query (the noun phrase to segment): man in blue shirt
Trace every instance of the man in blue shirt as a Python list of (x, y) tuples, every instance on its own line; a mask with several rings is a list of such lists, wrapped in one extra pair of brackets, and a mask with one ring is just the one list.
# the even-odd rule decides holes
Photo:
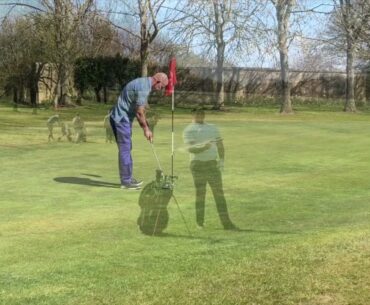
[(161, 90), (168, 85), (168, 78), (166, 74), (162, 73), (156, 73), (155, 76), (138, 78), (128, 83), (123, 89), (118, 99), (117, 105), (112, 109), (110, 121), (119, 150), (119, 170), (121, 183), (121, 187), (127, 189), (140, 189), (141, 181), (137, 181), (133, 176), (133, 161), (131, 155), (132, 144), (131, 140), (132, 130), (132, 124), (135, 116), (144, 132), (146, 139), (152, 142), (153, 138), (153, 134), (149, 127), (145, 114), (145, 107), (148, 102), (148, 97), (152, 89), (157, 90)]

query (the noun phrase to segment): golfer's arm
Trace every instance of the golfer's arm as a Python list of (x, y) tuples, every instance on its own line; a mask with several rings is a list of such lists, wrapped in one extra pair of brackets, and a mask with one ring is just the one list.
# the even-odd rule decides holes
[(218, 154), (220, 159), (224, 159), (225, 155), (225, 152), (223, 142), (224, 141), (220, 140), (216, 142), (217, 150), (218, 150)]
[(146, 119), (145, 112), (145, 107), (143, 106), (138, 106), (136, 112), (136, 117), (139, 123), (139, 124), (143, 130), (148, 129), (149, 129), (149, 127), (148, 123)]
[(200, 153), (208, 149), (209, 149), (210, 146), (206, 144), (208, 144), (209, 143), (205, 143), (205, 144), (201, 146), (197, 145), (194, 143), (188, 143), (191, 145), (188, 147), (188, 151), (191, 153), (195, 153), (194, 154)]
[(192, 147), (187, 150), (191, 153), (195, 153), (194, 154), (200, 153), (206, 150), (204, 147), (200, 148), (196, 148)]

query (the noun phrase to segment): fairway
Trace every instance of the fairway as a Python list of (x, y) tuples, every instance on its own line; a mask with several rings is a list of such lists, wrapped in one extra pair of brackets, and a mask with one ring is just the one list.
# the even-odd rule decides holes
[[(85, 121), (87, 132), (87, 143), (73, 144), (66, 141), (47, 143), (46, 120), (54, 111), (41, 109), (34, 116), (31, 109), (21, 108), (16, 112), (4, 104), (0, 108), (0, 305), (98, 305), (169, 304), (220, 305), (237, 304), (260, 305), (370, 305), (370, 113), (347, 114), (339, 111), (317, 111), (298, 109), (295, 115), (281, 116), (275, 108), (232, 108), (227, 112), (207, 112), (206, 121), (217, 125), (224, 139), (225, 153), (224, 190), (231, 218), (242, 230), (237, 232), (223, 231), (211, 192), (207, 188), (205, 229), (200, 230), (195, 226), (194, 188), (189, 166), (189, 157), (182, 147), (182, 131), (191, 121), (189, 110), (177, 109), (175, 121), (175, 175), (179, 175), (174, 192), (191, 232), (189, 236), (176, 204), (171, 200), (169, 207), (169, 224), (163, 236), (151, 237), (141, 234), (135, 224), (139, 213), (138, 199), (140, 192), (120, 189), (117, 165), (117, 144), (106, 144), (103, 120), (110, 106), (93, 105), (57, 111), (69, 123), (77, 111)], [(136, 121), (133, 133), (134, 175), (148, 183), (154, 179), (157, 162)], [(169, 175), (171, 160), (171, 107), (157, 106), (161, 119), (155, 129), (154, 144), (164, 170)], [(55, 135), (61, 134), (59, 128), (55, 128)]]

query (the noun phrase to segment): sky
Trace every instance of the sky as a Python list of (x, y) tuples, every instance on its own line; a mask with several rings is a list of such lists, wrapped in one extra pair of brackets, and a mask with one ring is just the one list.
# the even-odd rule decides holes
[[(238, 60), (231, 60), (231, 64), (236, 66), (261, 67), (277, 67), (279, 62), (278, 59), (279, 58), (277, 50), (274, 52), (265, 52), (262, 57), (256, 52), (244, 57), (238, 57)], [(324, 29), (328, 16), (324, 14), (316, 14), (312, 15), (308, 18), (303, 18), (304, 14), (296, 15), (300, 21), (301, 25), (300, 25), (305, 37), (314, 37), (318, 33)], [(322, 5), (316, 9), (325, 12), (330, 12), (332, 9), (333, 0), (297, 0), (300, 1), (304, 1), (306, 6), (312, 8), (316, 7)], [(299, 43), (303, 39), (295, 39), (290, 47), (290, 54), (291, 58), (298, 60), (299, 57), (302, 56)], [(0, 0), (0, 4), (3, 4), (11, 2), (21, 2), (27, 4), (33, 5), (37, 4), (38, 0)], [(11, 16), (21, 15), (30, 10), (24, 7), (16, 7), (11, 12)], [(9, 6), (4, 6), (0, 5), (0, 17), (1, 19), (9, 12)], [(102, 8), (106, 8), (108, 4), (115, 0), (97, 0), (100, 7)], [(200, 50), (194, 47), (193, 52), (199, 55)], [(272, 50), (271, 46), (265, 46), (265, 50)], [(292, 29), (294, 33), (296, 25), (292, 24)], [(169, 0), (171, 6), (171, 2), (175, 3), (176, 0)], [(272, 16), (271, 18), (271, 24), (274, 23)]]

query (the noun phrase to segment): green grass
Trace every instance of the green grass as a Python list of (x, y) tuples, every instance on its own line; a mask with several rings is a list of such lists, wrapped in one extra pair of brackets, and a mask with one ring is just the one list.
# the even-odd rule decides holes
[[(85, 120), (88, 131), (88, 143), (72, 144), (65, 142), (47, 144), (46, 120), (53, 111), (41, 108), (35, 116), (30, 109), (22, 108), (17, 112), (2, 104), (0, 112), (0, 305), (32, 305), (165, 304), (233, 304), (368, 305), (370, 298), (370, 115), (368, 111), (356, 114), (344, 114), (339, 108), (332, 111), (297, 107), (295, 116), (280, 116), (273, 107), (234, 108), (226, 113), (207, 113), (207, 120), (218, 125), (223, 135), (226, 151), (224, 186), (231, 217), (243, 232), (224, 232), (221, 227), (209, 189), (207, 195), (206, 230), (196, 231), (194, 215), (194, 191), (188, 165), (188, 155), (178, 150), (175, 157), (175, 172), (179, 177), (175, 192), (193, 235), (189, 237), (174, 202), (169, 205), (170, 222), (164, 237), (147, 237), (138, 232), (135, 221), (139, 213), (138, 192), (128, 192), (115, 187), (100, 187), (88, 185), (88, 179), (118, 184), (116, 144), (105, 144), (102, 121), (108, 107), (93, 105), (59, 111), (67, 121), (78, 111)], [(153, 179), (156, 161), (136, 122), (133, 137), (133, 152), (136, 176), (148, 182)], [(167, 174), (170, 169), (170, 111), (162, 106), (158, 109), (163, 117), (156, 129), (155, 147)], [(191, 119), (186, 110), (179, 109), (176, 114), (176, 147), (182, 146), (181, 132)]]

